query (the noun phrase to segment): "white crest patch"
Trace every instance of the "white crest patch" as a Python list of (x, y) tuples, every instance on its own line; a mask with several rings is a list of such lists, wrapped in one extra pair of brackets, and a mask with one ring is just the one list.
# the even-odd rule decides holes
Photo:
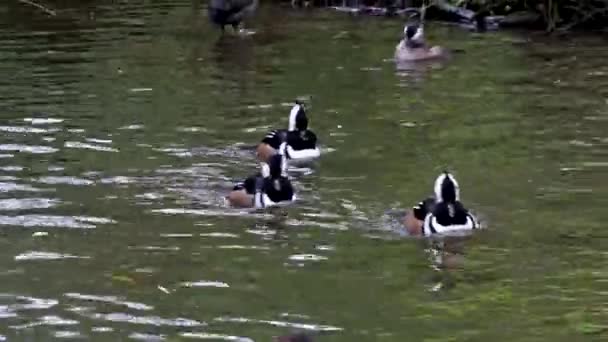
[(290, 131), (294, 131), (296, 128), (296, 117), (301, 108), (302, 107), (298, 104), (297, 104), (293, 106), (290, 113), (289, 121), (289, 125), (288, 130)]
[(458, 183), (454, 177), (451, 174), (447, 173), (442, 173), (442, 174), (438, 176), (435, 182), (434, 189), (435, 194), (436, 198), (436, 202), (443, 202), (443, 197), (441, 189), (443, 183), (446, 178), (454, 184), (456, 201), (460, 201), (459, 187)]
[(266, 178), (270, 176), (270, 168), (268, 164), (266, 163), (261, 163), (261, 173), (263, 178)]
[(414, 36), (411, 39), (414, 41), (422, 41), (423, 39), (423, 34), (424, 36), (423, 29), (420, 27), (419, 27), (416, 32)]

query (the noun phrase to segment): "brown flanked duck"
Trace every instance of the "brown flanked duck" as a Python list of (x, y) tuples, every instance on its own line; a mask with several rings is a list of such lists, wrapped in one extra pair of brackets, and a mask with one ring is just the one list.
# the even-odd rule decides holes
[(423, 28), (417, 25), (407, 25), (404, 29), (404, 36), (403, 38), (396, 47), (395, 52), (395, 60), (398, 62), (410, 62), (435, 60), (447, 57), (447, 51), (443, 48), (439, 46), (428, 47), (425, 42)]
[(435, 181), (434, 190), (435, 196), (424, 200), (407, 212), (404, 221), (404, 226), (410, 235), (419, 236), (430, 236), (436, 234), (448, 234), (479, 229), (480, 226), (477, 220), (464, 206), (460, 200), (460, 191), (458, 183), (452, 174), (446, 171), (439, 175)]
[(303, 103), (296, 101), (290, 112), (288, 129), (277, 129), (269, 131), (259, 144), (256, 150), (257, 155), (260, 161), (265, 161), (268, 157), (278, 153), (284, 155), (291, 165), (301, 166), (312, 162), (320, 157), (321, 152), (317, 145), (317, 135), (307, 127), (309, 123), (305, 107)]
[(293, 202), (296, 198), (294, 189), (290, 180), (286, 175), (286, 164), (284, 156), (277, 153), (268, 158), (267, 163), (262, 163), (260, 172), (249, 177), (242, 182), (236, 184), (226, 198), (231, 206), (242, 208), (263, 208), (286, 205)]

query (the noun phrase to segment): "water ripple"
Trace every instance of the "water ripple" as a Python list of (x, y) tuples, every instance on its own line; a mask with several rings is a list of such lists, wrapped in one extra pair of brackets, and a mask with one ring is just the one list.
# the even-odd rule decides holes
[(322, 332), (330, 332), (343, 331), (343, 328), (327, 325), (322, 325), (302, 323), (291, 322), (270, 320), (262, 320), (252, 319), (241, 317), (218, 317), (213, 320), (218, 322), (239, 323), (252, 323), (272, 325), (272, 326), (290, 328), (315, 331)]
[(49, 309), (55, 306), (59, 303), (57, 300), (53, 299), (38, 298), (25, 296), (17, 296), (10, 294), (0, 294), (0, 298), (14, 298), (20, 302), (28, 302), (26, 303), (20, 303), (12, 304), (7, 306), (7, 311), (11, 312), (15, 311), (26, 310), (32, 310)]
[(85, 140), (91, 143), (98, 144), (111, 144), (113, 141), (109, 139), (102, 139), (90, 138), (86, 138)]
[(273, 216), (269, 214), (253, 213), (249, 211), (243, 210), (224, 210), (202, 209), (195, 209), (173, 208), (165, 208), (161, 209), (150, 210), (154, 213), (158, 213), (174, 215), (178, 214), (187, 215), (214, 216), (237, 216), (257, 218), (272, 218)]
[(63, 119), (53, 118), (24, 118), (23, 121), (31, 123), (33, 125), (43, 125), (60, 123), (64, 121)]
[(183, 332), (179, 334), (179, 336), (187, 338), (207, 339), (218, 340), (230, 341), (243, 342), (254, 342), (254, 340), (250, 338), (237, 336), (220, 334), (210, 333), (201, 333), (187, 332)]
[(38, 326), (57, 326), (76, 325), (80, 323), (75, 320), (68, 319), (64, 319), (58, 316), (43, 316), (37, 321), (32, 322), (21, 325), (11, 326), (11, 328), (18, 330), (30, 328)]
[(154, 309), (154, 307), (141, 303), (135, 302), (125, 301), (119, 297), (111, 296), (105, 296), (91, 295), (75, 293), (65, 293), (64, 296), (74, 299), (78, 299), (88, 301), (92, 301), (109, 303), (118, 305), (122, 305), (132, 309), (145, 311)]
[(27, 192), (40, 192), (45, 190), (37, 188), (36, 188), (29, 185), (24, 185), (11, 182), (0, 182), (0, 193), (5, 192), (12, 192), (16, 191)]
[(150, 342), (155, 341), (163, 341), (167, 338), (163, 335), (158, 335), (139, 333), (131, 333), (129, 336), (130, 339), (146, 341)]
[(288, 257), (289, 260), (294, 261), (319, 261), (328, 260), (328, 258), (327, 257), (313, 254), (296, 254)]
[(76, 331), (57, 331), (53, 333), (53, 336), (57, 338), (82, 338), (84, 337), (80, 332)]
[(59, 184), (63, 184), (80, 186), (91, 185), (95, 183), (90, 180), (75, 177), (67, 176), (45, 176), (37, 179), (34, 181), (41, 183), (53, 185)]
[(201, 281), (189, 282), (182, 282), (180, 285), (184, 287), (211, 287), (222, 288), (226, 288), (231, 287), (226, 283), (218, 281), (211, 281), (199, 280)]
[(119, 150), (118, 149), (106, 146), (92, 144), (73, 141), (67, 141), (64, 143), (64, 147), (68, 148), (81, 149), (85, 149), (106, 152), (119, 152)]
[(37, 134), (54, 133), (59, 131), (59, 129), (54, 128), (50, 129), (46, 129), (33, 127), (21, 126), (0, 126), (0, 132), (15, 133), (32, 133)]
[(39, 198), (27, 198), (17, 199), (13, 198), (11, 199), (4, 199), (0, 200), (0, 210), (8, 210), (6, 211), (15, 210), (38, 209), (44, 209), (53, 207), (60, 203), (59, 199)]
[(85, 256), (80, 256), (50, 252), (29, 251), (18, 255), (13, 258), (17, 261), (38, 260), (49, 260), (70, 259), (88, 259), (91, 257)]
[(270, 247), (265, 246), (249, 245), (220, 245), (216, 247), (219, 249), (227, 249), (246, 250), (270, 250)]
[(11, 172), (16, 172), (23, 171), (24, 169), (23, 167), (19, 166), (12, 166), (8, 165), (10, 166), (4, 166), (0, 167), (0, 171)]
[(199, 236), (202, 237), (222, 238), (238, 238), (239, 236), (238, 234), (219, 232), (211, 232), (209, 233), (200, 233)]
[(89, 229), (96, 228), (95, 224), (112, 224), (117, 222), (110, 219), (94, 217), (83, 217), (77, 216), (73, 217), (67, 216), (37, 215), (0, 216), (0, 225), (18, 226), (27, 227), (55, 227), (76, 228)]
[(24, 152), (34, 154), (45, 154), (54, 153), (58, 151), (58, 149), (53, 147), (45, 146), (35, 146), (16, 144), (0, 144), (0, 151), (7, 151)]
[(168, 319), (155, 316), (137, 316), (125, 313), (116, 312), (107, 314), (97, 313), (80, 313), (92, 319), (105, 320), (105, 321), (127, 323), (143, 325), (163, 326), (184, 327), (195, 327), (208, 325), (204, 322), (182, 318)]

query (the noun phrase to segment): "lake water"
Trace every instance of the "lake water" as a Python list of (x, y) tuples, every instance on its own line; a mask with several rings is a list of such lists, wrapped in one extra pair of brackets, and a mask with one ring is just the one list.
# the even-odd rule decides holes
[[(608, 49), (602, 37), (547, 37), (505, 32), (477, 35), (452, 26), (429, 24), (428, 39), (455, 50), (450, 63), (398, 70), (390, 59), (403, 26), (399, 19), (353, 17), (328, 11), (299, 11), (267, 4), (248, 25), (255, 35), (220, 39), (197, 1), (135, 1), (61, 2), (57, 17), (46, 16), (14, 1), (0, 3), (0, 298), (0, 341), (49, 341), (70, 338), (101, 341), (166, 340), (271, 341), (273, 336), (304, 329), (324, 341), (597, 341), (608, 339), (608, 246), (606, 226), (608, 198)], [(256, 163), (251, 148), (269, 129), (286, 127), (289, 103), (297, 97), (309, 97), (311, 126), (321, 141), (323, 156), (315, 166), (291, 172), (301, 201), (287, 210), (255, 213), (227, 208), (222, 199), (234, 183), (255, 171)], [(446, 167), (453, 171), (460, 183), (464, 203), (480, 216), (487, 229), (467, 238), (427, 241), (402, 235), (391, 211), (409, 207), (430, 194), (435, 176)]]

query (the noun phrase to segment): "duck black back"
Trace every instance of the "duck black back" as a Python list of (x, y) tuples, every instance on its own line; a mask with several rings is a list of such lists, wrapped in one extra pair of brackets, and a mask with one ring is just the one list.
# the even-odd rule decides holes
[(209, 19), (215, 24), (219, 26), (224, 30), (224, 25), (230, 25), (236, 29), (245, 16), (252, 13), (257, 8), (258, 0), (210, 0), (208, 6)]

